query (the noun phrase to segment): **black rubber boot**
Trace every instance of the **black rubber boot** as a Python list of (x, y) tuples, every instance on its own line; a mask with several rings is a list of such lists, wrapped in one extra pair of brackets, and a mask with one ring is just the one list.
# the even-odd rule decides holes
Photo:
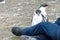
[(18, 27), (12, 27), (12, 30), (11, 30), (13, 34), (17, 36), (21, 36), (22, 34), (22, 32), (20, 28)]

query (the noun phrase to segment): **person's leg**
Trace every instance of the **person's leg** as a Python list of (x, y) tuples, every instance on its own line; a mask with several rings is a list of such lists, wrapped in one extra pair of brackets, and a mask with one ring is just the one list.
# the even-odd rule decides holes
[(42, 24), (43, 26), (42, 25), (44, 32), (45, 30), (45, 34), (49, 36), (54, 40), (60, 39), (60, 37), (59, 39), (60, 35), (58, 38), (58, 34), (59, 36), (60, 34), (58, 33), (60, 29), (60, 26), (52, 23), (47, 22)]
[[(42, 35), (41, 34), (39, 39), (42, 40), (48, 40), (49, 38), (45, 37), (47, 36)], [(56, 18), (58, 19), (53, 23), (56, 24), (59, 26), (60, 26), (60, 18)], [(59, 36), (60, 32), (60, 30), (57, 35), (57, 40), (60, 40), (60, 36), (59, 38), (60, 34)], [(51, 40), (52, 39), (50, 39), (50, 40)]]
[(26, 28), (22, 30), (21, 29), (17, 27), (13, 27), (12, 29), (12, 33), (16, 35), (16, 36), (20, 36), (21, 34), (24, 35), (34, 36), (43, 34), (44, 32), (43, 28), (42, 27), (42, 23), (40, 23), (31, 27)]
[(36, 25), (35, 25), (31, 27), (26, 28), (22, 30), (23, 35), (27, 35), (32, 36), (40, 35), (40, 34), (44, 33), (44, 30), (39, 26), (40, 24)]
[[(38, 35), (45, 34), (49, 36), (53, 39), (55, 39), (53, 40), (57, 39), (57, 31), (60, 30), (60, 27), (58, 25), (48, 22), (43, 22), (41, 23), (40, 23), (29, 28), (24, 29), (20, 32), (22, 32), (22, 35), (27, 35), (32, 36), (36, 35), (34, 36)], [(15, 28), (16, 34), (17, 32)]]
[[(49, 38), (47, 38), (46, 36), (43, 35), (40, 35), (40, 38), (39, 38), (40, 40), (48, 40)], [(57, 18), (57, 20), (53, 23), (56, 24), (60, 26), (60, 18)], [(57, 38), (58, 40), (59, 38)], [(58, 34), (60, 33), (60, 32)], [(58, 35), (57, 35), (58, 36)], [(59, 36), (60, 36), (60, 35)], [(51, 39), (50, 39), (51, 40)]]

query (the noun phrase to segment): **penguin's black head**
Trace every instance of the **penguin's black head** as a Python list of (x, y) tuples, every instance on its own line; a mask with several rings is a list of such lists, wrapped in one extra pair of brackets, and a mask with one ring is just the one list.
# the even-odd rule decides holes
[(40, 7), (47, 7), (49, 5), (47, 4), (44, 3), (43, 5), (42, 3)]
[(56, 22), (54, 23), (60, 26), (60, 18), (57, 18)]
[(12, 31), (13, 34), (17, 36), (21, 36), (22, 35), (21, 30), (21, 29), (17, 27), (13, 27), (11, 31)]

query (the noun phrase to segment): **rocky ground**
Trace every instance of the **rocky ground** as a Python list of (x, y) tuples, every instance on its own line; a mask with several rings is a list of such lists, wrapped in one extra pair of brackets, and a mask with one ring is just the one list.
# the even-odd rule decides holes
[(12, 26), (17, 25), (19, 27), (23, 27), (21, 28), (26, 27), (27, 27), (31, 25), (31, 22), (32, 16), (34, 12), (42, 3), (46, 3), (52, 6), (49, 8), (51, 9), (47, 10), (48, 16), (50, 22), (54, 22), (59, 16), (60, 18), (60, 0), (5, 0), (6, 2), (2, 4), (0, 4), (0, 40), (24, 40), (20, 37), (17, 37), (11, 33), (11, 30)]

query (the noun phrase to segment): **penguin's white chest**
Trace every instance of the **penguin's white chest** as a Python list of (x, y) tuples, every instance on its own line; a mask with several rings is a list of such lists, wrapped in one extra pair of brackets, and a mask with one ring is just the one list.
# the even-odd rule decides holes
[(32, 25), (35, 25), (41, 22), (42, 22), (43, 19), (41, 15), (37, 16), (39, 15), (35, 15), (33, 16)]

